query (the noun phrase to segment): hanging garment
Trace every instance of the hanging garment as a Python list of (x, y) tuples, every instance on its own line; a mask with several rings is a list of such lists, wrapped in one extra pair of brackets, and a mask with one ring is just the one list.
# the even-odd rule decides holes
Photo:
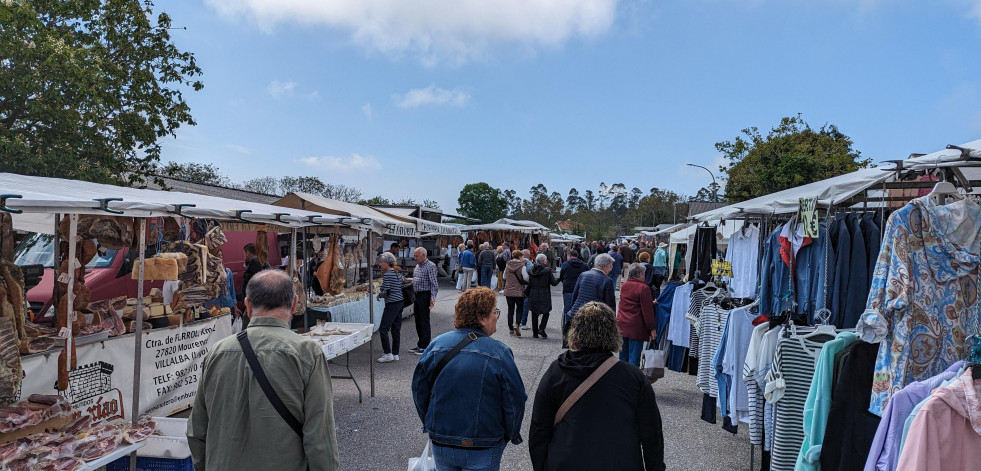
[[(813, 314), (825, 307), (827, 294), (826, 283), (828, 282), (827, 267), (834, 265), (834, 256), (829, 245), (827, 220), (820, 220), (819, 225), (819, 236), (815, 238), (808, 238), (809, 242), (797, 252), (794, 265), (795, 277), (795, 297), (797, 304), (796, 313), (806, 316), (809, 322), (813, 324)], [(802, 235), (803, 225), (799, 225), (798, 231)], [(867, 293), (863, 290), (863, 295)]]
[(832, 390), (832, 402), (820, 456), (821, 470), (826, 471), (858, 471), (863, 469), (867, 457), (880, 420), (878, 416), (869, 412), (867, 406), (872, 389), (872, 377), (878, 345), (857, 341), (845, 347), (835, 358), (835, 378)]
[(922, 381), (913, 382), (894, 395), (882, 413), (881, 421), (875, 434), (866, 464), (864, 469), (868, 471), (892, 471), (896, 469), (900, 456), (898, 450), (906, 420), (911, 414), (916, 405), (929, 398), (933, 390), (939, 387), (942, 382), (954, 378), (957, 373), (964, 365), (963, 360), (955, 363), (942, 373)]
[(868, 265), (865, 238), (861, 230), (861, 220), (856, 217), (849, 217), (848, 221), (851, 238), (851, 243), (848, 261), (849, 279), (842, 295), (844, 300), (842, 310), (841, 317), (844, 328), (851, 328), (855, 326), (864, 309), (868, 297), (869, 275), (867, 269)]
[(759, 247), (760, 241), (760, 229), (755, 225), (749, 225), (731, 235), (726, 253), (726, 260), (730, 262), (733, 276), (728, 279), (730, 295), (735, 298), (755, 298), (758, 284)]
[(719, 397), (718, 383), (712, 365), (713, 358), (721, 341), (724, 327), (728, 317), (729, 312), (709, 300), (702, 307), (699, 314), (699, 365), (703, 365), (699, 370), (696, 380), (696, 384), (702, 392), (714, 398)]
[(758, 446), (763, 444), (763, 431), (764, 403), (763, 392), (757, 379), (759, 366), (761, 343), (763, 336), (769, 329), (768, 323), (764, 323), (753, 328), (750, 342), (746, 352), (746, 357), (743, 369), (742, 379), (747, 389), (748, 401), (748, 410), (750, 429), (750, 442), (754, 445)]
[(675, 288), (672, 299), (670, 321), (668, 327), (668, 339), (674, 346), (678, 346), (686, 348), (690, 347), (690, 339), (691, 324), (685, 317), (691, 304), (692, 287), (692, 283), (687, 283)]
[(910, 430), (907, 444), (899, 461), (897, 471), (940, 470), (962, 470), (977, 469), (981, 463), (981, 380), (974, 380), (970, 367), (963, 375), (946, 387), (938, 388), (916, 417)]
[(781, 257), (780, 235), (785, 226), (781, 225), (775, 228), (765, 240), (763, 246), (763, 253), (760, 278), (760, 313), (772, 317), (782, 312), (789, 307), (792, 291), (790, 268)]
[(708, 281), (711, 277), (711, 263), (717, 256), (717, 226), (711, 226), (705, 227), (699, 226), (696, 231), (693, 245), (695, 253), (692, 257), (689, 272), (689, 280), (697, 279), (704, 283)]
[(871, 286), (871, 279), (881, 246), (881, 234), (880, 227), (875, 221), (877, 213), (867, 212), (862, 215), (860, 226), (863, 236), (867, 256), (866, 260), (868, 277), (869, 289)]
[(730, 417), (730, 409), (729, 396), (732, 377), (724, 373), (722, 362), (726, 354), (727, 346), (731, 323), (730, 318), (727, 318), (722, 332), (722, 336), (719, 344), (711, 360), (712, 369), (715, 381), (716, 380), (718, 392), (717, 399), (718, 407), (724, 419)]
[(737, 308), (730, 312), (728, 320), (728, 334), (726, 338), (726, 346), (721, 364), (722, 373), (729, 378), (729, 392), (727, 401), (731, 417), (734, 423), (741, 422), (749, 422), (750, 413), (749, 392), (746, 384), (743, 380), (746, 361), (750, 344), (756, 327), (752, 324), (757, 315), (744, 308)]
[(759, 370), (757, 373), (757, 381), (766, 401), (763, 408), (764, 450), (771, 451), (772, 447), (774, 432), (773, 428), (774, 424), (774, 405), (772, 401), (772, 392), (775, 388), (775, 385), (770, 385), (767, 379), (772, 369), (775, 352), (780, 339), (784, 326), (776, 326), (765, 334), (761, 341), (759, 359)]
[(844, 316), (847, 293), (849, 288), (850, 274), (850, 259), (852, 238), (849, 232), (849, 219), (853, 215), (840, 213), (836, 217), (831, 230), (834, 235), (834, 249), (836, 255), (832, 288), (830, 292), (832, 316), (830, 322), (839, 328), (846, 328), (844, 321)]
[(842, 332), (834, 339), (825, 343), (821, 350), (814, 374), (803, 410), (804, 437), (800, 451), (797, 458), (796, 471), (811, 470), (817, 471), (821, 469), (820, 457), (832, 401), (832, 384), (835, 356), (849, 344), (857, 340), (857, 335), (852, 332)]
[(794, 470), (804, 437), (803, 410), (814, 374), (816, 360), (824, 342), (831, 340), (831, 336), (817, 336), (809, 338), (796, 337), (781, 339), (774, 356), (772, 376), (783, 382), (782, 394), (776, 402), (774, 413), (774, 433), (771, 457), (771, 471), (790, 471)]
[(889, 217), (865, 312), (858, 326), (861, 338), (871, 343), (880, 342), (870, 409), (873, 413), (880, 414), (889, 401), (890, 397), (911, 382), (939, 374), (952, 364), (968, 355), (967, 338), (981, 333), (981, 304), (978, 299), (979, 287), (979, 263), (981, 259), (981, 208), (969, 198), (946, 205), (938, 205), (929, 197), (916, 199)]
[[(897, 448), (896, 455), (901, 456), (910, 430), (915, 419), (915, 417), (925, 404), (929, 401), (930, 397), (926, 398), (914, 407), (906, 421), (903, 427), (902, 435)], [(949, 385), (963, 374), (967, 367), (962, 366), (953, 378), (942, 382), (938, 387), (945, 387)]]

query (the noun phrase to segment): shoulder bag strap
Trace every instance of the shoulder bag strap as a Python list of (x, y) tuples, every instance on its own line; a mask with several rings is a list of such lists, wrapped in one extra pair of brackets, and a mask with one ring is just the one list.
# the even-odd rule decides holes
[(480, 337), (477, 334), (471, 331), (452, 349), (444, 356), (436, 366), (431, 376), (431, 380), (430, 384), (434, 385), (436, 380), (449, 361), (452, 359), (466, 346)]
[(245, 330), (236, 335), (244, 354), (253, 373), (260, 387), (277, 412), (294, 431), (301, 439), (303, 435), (302, 425), (300, 421), (295, 418), (272, 387), (262, 368), (248, 339)]
[(576, 388), (573, 392), (561, 405), (554, 419), (553, 426), (558, 424), (575, 403), (613, 367), (619, 361), (616, 357), (612, 356), (605, 361), (582, 383)]

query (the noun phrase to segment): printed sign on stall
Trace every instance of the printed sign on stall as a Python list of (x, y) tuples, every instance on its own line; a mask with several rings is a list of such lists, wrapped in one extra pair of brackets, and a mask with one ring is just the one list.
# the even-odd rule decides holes
[[(26, 397), (31, 394), (63, 394), (72, 404), (73, 409), (91, 417), (96, 422), (131, 418), (135, 351), (135, 339), (133, 335), (126, 335), (76, 347), (79, 367), (69, 372), (69, 390), (59, 392), (55, 388), (59, 350), (24, 357), (22, 363), (25, 373), (21, 396)], [(204, 357), (217, 341), (232, 334), (230, 317), (226, 315), (178, 327), (154, 329), (143, 332), (142, 345), (139, 413), (165, 417), (193, 405)]]
[(800, 221), (803, 226), (803, 234), (805, 237), (816, 238), (819, 236), (819, 223), (816, 209), (817, 197), (808, 197), (806, 198), (800, 198), (800, 204), (799, 217)]

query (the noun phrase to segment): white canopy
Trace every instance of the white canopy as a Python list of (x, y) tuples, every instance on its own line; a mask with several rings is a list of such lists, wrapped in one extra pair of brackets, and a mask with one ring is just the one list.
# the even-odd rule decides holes
[(0, 196), (16, 195), (21, 197), (6, 199), (6, 208), (24, 211), (13, 216), (14, 229), (33, 232), (50, 233), (54, 231), (54, 214), (108, 214), (97, 199), (115, 198), (120, 200), (106, 202), (105, 208), (132, 217), (174, 216), (180, 205), (195, 205), (182, 207), (179, 212), (189, 217), (218, 219), (225, 221), (243, 221), (236, 217), (235, 211), (243, 211), (241, 218), (261, 224), (276, 224), (288, 227), (300, 227), (321, 224), (341, 224), (343, 218), (310, 211), (293, 210), (285, 211), (282, 207), (197, 194), (143, 189), (64, 179), (0, 173)]
[(886, 168), (861, 169), (854, 172), (770, 194), (695, 215), (692, 219), (699, 222), (723, 219), (747, 215), (763, 215), (792, 213), (798, 211), (800, 198), (817, 197), (819, 207), (835, 206), (847, 201), (861, 192), (877, 186), (895, 177), (895, 171), (904, 169), (921, 170), (943, 167), (981, 166), (981, 140), (976, 140), (957, 146), (953, 146), (927, 155), (901, 160), (887, 161), (893, 165)]
[[(718, 241), (720, 245), (727, 245), (731, 235), (743, 228), (743, 220), (734, 219), (734, 220), (719, 221), (719, 220), (707, 222), (709, 226), (717, 226), (717, 234), (721, 234), (722, 238)], [(670, 244), (688, 244), (691, 237), (693, 237), (697, 229), (701, 224), (696, 225), (691, 225), (681, 230), (675, 232), (670, 235)]]
[(533, 221), (521, 220), (516, 220), (503, 218), (491, 224), (474, 225), (464, 226), (461, 230), (465, 232), (482, 231), (508, 231), (528, 233), (536, 233), (540, 234), (549, 232), (548, 228), (540, 224)]
[(278, 206), (292, 208), (302, 208), (355, 219), (369, 220), (373, 222), (375, 232), (382, 234), (411, 238), (418, 237), (419, 232), (414, 221), (385, 213), (371, 207), (328, 198), (312, 194), (299, 192), (289, 194), (272, 204)]

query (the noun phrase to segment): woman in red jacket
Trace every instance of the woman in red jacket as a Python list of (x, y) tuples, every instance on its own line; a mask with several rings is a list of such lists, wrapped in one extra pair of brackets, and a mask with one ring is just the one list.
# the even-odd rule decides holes
[(617, 317), (617, 325), (622, 335), (623, 345), (619, 354), (620, 360), (627, 362), (639, 367), (641, 354), (645, 342), (655, 337), (655, 321), (654, 302), (650, 288), (644, 281), (646, 268), (643, 264), (634, 264), (628, 273), (628, 280), (621, 286), (621, 294)]

